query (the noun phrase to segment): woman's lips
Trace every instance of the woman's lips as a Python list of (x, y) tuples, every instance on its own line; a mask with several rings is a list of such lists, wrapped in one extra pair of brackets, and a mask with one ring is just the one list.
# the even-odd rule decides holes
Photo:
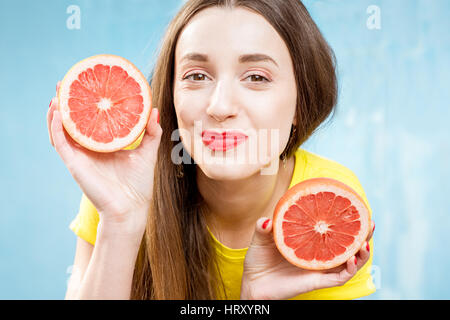
[(225, 151), (234, 148), (238, 145), (244, 142), (248, 137), (247, 135), (241, 132), (237, 131), (226, 131), (221, 133), (216, 131), (208, 130), (202, 131), (202, 140), (205, 146), (209, 148), (214, 151)]

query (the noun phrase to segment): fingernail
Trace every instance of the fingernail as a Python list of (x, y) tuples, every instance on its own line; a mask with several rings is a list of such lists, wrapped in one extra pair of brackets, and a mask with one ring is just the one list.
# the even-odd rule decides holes
[(374, 232), (375, 228), (375, 221), (374, 224), (372, 232)]
[(265, 220), (262, 226), (263, 229), (266, 229), (267, 226), (270, 220), (271, 219), (266, 219), (268, 220)]
[(357, 258), (355, 256), (354, 261), (355, 266), (357, 263)]
[(370, 251), (370, 247), (368, 242), (366, 242), (366, 249), (369, 253)]
[(52, 98), (50, 102), (49, 107), (50, 108), (52, 104), (53, 98)]
[(159, 110), (157, 109), (156, 108), (157, 114), (157, 122), (159, 125), (160, 119)]

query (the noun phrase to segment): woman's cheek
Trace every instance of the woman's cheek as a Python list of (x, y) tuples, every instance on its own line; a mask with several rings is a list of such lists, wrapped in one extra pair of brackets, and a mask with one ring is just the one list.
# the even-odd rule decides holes
[(282, 152), (287, 144), (290, 133), (290, 124), (292, 121), (292, 116), (290, 111), (284, 110), (282, 106), (276, 104), (269, 106), (270, 105), (265, 106), (258, 112), (254, 112), (253, 120), (253, 127), (257, 130), (259, 143), (259, 148), (263, 150), (267, 150), (267, 155), (273, 157)]
[(198, 119), (198, 115), (196, 115), (195, 110), (195, 108), (189, 108), (186, 104), (186, 106), (179, 109), (178, 112), (178, 117), (179, 123), (183, 125), (184, 127), (188, 127), (193, 126), (194, 122), (194, 119)]

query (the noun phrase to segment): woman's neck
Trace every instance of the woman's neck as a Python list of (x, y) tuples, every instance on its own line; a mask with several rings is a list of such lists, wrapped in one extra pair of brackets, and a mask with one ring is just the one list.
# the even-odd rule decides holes
[(245, 179), (230, 181), (221, 181), (213, 180), (204, 175), (202, 171), (198, 170), (197, 182), (199, 190), (208, 207), (208, 212), (206, 218), (207, 225), (219, 241), (225, 245), (232, 248), (241, 248), (249, 246), (254, 230), (257, 219), (261, 217), (267, 217), (272, 218), (276, 204), (283, 194), (287, 191), (291, 181), (295, 163), (295, 157), (291, 157), (286, 163), (286, 169), (280, 160), (279, 169), (276, 175), (261, 175), (259, 171), (255, 174)]

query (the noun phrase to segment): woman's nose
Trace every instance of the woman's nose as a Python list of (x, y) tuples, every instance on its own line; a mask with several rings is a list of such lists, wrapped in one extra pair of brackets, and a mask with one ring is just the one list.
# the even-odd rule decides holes
[(237, 107), (235, 103), (234, 103), (232, 86), (231, 82), (227, 83), (221, 80), (216, 86), (213, 93), (209, 107), (207, 109), (207, 114), (212, 117), (221, 122), (225, 120), (230, 117), (233, 117), (237, 115)]

